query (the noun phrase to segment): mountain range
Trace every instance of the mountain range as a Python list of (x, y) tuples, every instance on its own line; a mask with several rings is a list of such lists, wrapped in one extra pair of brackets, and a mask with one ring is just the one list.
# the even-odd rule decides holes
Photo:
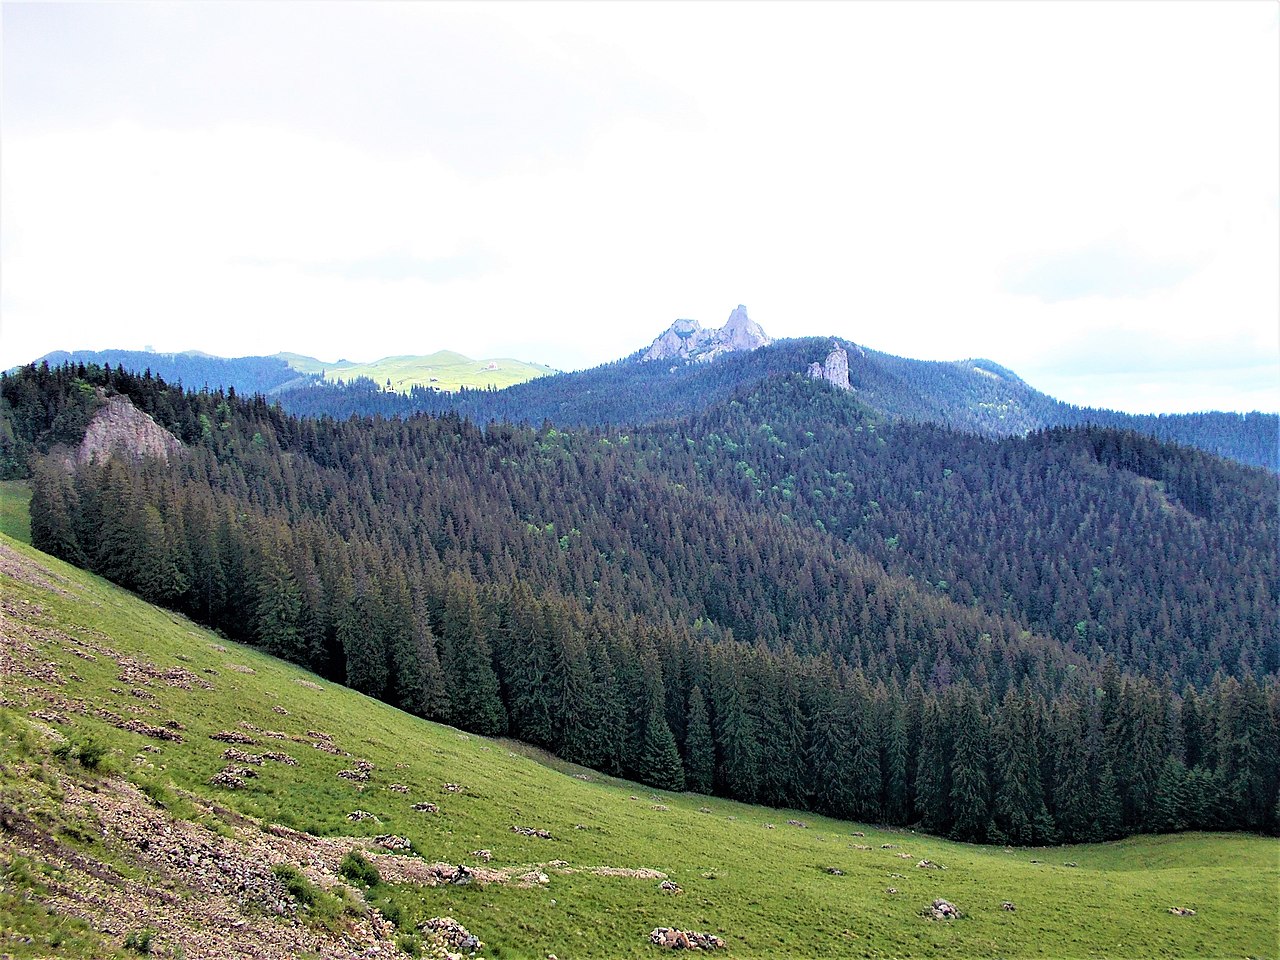
[(331, 364), (297, 354), (226, 359), (195, 352), (176, 354), (122, 351), (51, 353), (37, 361), (121, 365), (133, 371), (145, 370), (191, 388), (219, 386), (275, 398), (291, 413), (310, 416), (383, 415), (454, 412), (478, 422), (553, 423), (560, 426), (642, 425), (684, 417), (719, 402), (766, 377), (804, 372), (850, 388), (861, 403), (892, 419), (933, 424), (990, 437), (1018, 436), (1053, 427), (1091, 425), (1127, 430), (1196, 448), (1246, 464), (1280, 471), (1280, 415), (1269, 413), (1130, 414), (1067, 404), (1033, 388), (1007, 368), (990, 360), (922, 361), (883, 353), (835, 336), (772, 340), (740, 304), (720, 328), (704, 329), (696, 320), (678, 319), (645, 347), (620, 360), (585, 370), (559, 373), (545, 366), (506, 359), (475, 361), (447, 350), (421, 357), (390, 357), (369, 365), (342, 361)]

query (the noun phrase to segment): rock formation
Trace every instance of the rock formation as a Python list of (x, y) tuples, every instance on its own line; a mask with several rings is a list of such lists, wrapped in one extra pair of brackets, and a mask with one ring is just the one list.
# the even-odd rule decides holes
[(849, 379), (849, 361), (847, 351), (837, 343), (833, 342), (832, 349), (823, 362), (813, 362), (808, 369), (808, 376), (813, 379), (819, 379), (824, 380), (843, 390), (852, 390)]
[(758, 324), (749, 318), (745, 306), (739, 305), (731, 314), (724, 326), (718, 329), (704, 329), (696, 320), (678, 319), (658, 337), (641, 357), (642, 361), (682, 359), (709, 362), (728, 352), (751, 351), (773, 342)]
[(167, 460), (182, 449), (181, 442), (144, 412), (138, 410), (126, 396), (114, 396), (107, 399), (105, 405), (94, 414), (75, 457), (76, 463), (82, 465), (115, 455), (134, 460), (154, 457)]

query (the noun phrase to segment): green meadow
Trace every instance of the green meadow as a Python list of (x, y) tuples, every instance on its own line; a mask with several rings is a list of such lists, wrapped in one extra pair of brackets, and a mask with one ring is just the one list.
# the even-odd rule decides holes
[[(57, 693), (123, 715), (138, 703), (121, 679), (120, 656), (185, 669), (213, 687), (154, 685), (146, 719), (175, 718), (185, 726), (182, 743), (159, 742), (109, 725), (87, 711), (52, 726), (73, 745), (95, 742), (107, 748), (93, 776), (129, 778), (153, 798), (195, 794), (244, 815), (325, 837), (399, 834), (412, 839), (414, 854), (430, 861), (476, 864), (472, 851), (489, 849), (493, 868), (515, 866), (547, 873), (546, 884), (397, 885), (384, 894), (399, 910), (405, 930), (426, 917), (453, 915), (486, 943), (482, 956), (500, 958), (653, 957), (664, 952), (648, 943), (648, 931), (661, 924), (723, 936), (726, 957), (1277, 957), (1280, 841), (1237, 833), (1146, 836), (1101, 845), (1032, 849), (969, 846), (918, 834), (692, 795), (661, 793), (566, 764), (516, 743), (489, 740), (421, 720), (214, 634), (22, 543), (20, 487), (7, 484), (0, 499), (0, 596), (6, 647), (20, 637), (65, 680)], [(0, 954), (22, 957), (131, 955), (123, 942), (39, 908), (40, 866), (6, 860), (0, 890)], [(0, 807), (38, 803), (28, 770), (51, 762), (56, 738), (39, 734), (40, 679), (16, 669), (4, 681), (4, 752), (0, 766)], [(255, 728), (292, 734), (327, 733), (348, 758), (290, 743), (297, 765), (269, 764), (242, 790), (225, 790), (208, 783), (225, 764), (213, 732)], [(660, 870), (684, 890), (679, 895), (664, 894), (653, 877), (591, 873), (599, 867)], [(955, 921), (927, 920), (921, 913), (938, 896), (953, 902), (963, 915)], [(374, 764), (364, 786), (338, 777), (356, 757)], [(87, 640), (118, 655), (75, 656), (70, 638)], [(382, 822), (351, 823), (347, 815), (360, 808)], [(518, 835), (513, 825), (546, 830), (552, 839)], [(437, 803), (438, 814), (414, 812), (411, 800)], [(1174, 916), (1171, 906), (1196, 910), (1195, 916)], [(926, 857), (946, 869), (919, 868)]]
[(414, 386), (432, 387), (447, 392), (455, 392), (462, 388), (504, 388), (555, 372), (549, 367), (508, 358), (475, 360), (453, 351), (442, 350), (426, 356), (393, 356), (367, 363), (344, 361), (328, 364), (316, 359), (295, 354), (279, 354), (290, 366), (302, 373), (323, 374), (326, 380), (350, 380), (367, 376), (379, 385), (395, 392), (406, 393)]

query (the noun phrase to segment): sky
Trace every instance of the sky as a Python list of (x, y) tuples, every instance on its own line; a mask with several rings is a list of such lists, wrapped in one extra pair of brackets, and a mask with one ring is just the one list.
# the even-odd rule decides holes
[(1136, 412), (1280, 410), (1280, 5), (1264, 0), (1202, 2), (512, 3), (3, 3), (0, 107), (0, 368), (58, 349), (198, 349), (228, 357), (294, 351), (329, 361), (456, 350), (474, 357), (515, 357), (569, 370), (611, 361), (646, 345), (677, 317), (719, 327), (740, 302), (772, 337), (831, 335), (892, 354), (925, 359), (991, 358), (1060, 400)]

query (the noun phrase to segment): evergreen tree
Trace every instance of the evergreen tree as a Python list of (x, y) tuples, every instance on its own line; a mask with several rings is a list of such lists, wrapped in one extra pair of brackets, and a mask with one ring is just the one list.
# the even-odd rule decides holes
[(985, 839), (991, 818), (989, 806), (989, 783), (987, 770), (986, 737), (986, 720), (978, 703), (976, 693), (966, 685), (962, 686), (953, 723), (954, 731), (954, 746), (951, 761), (951, 782), (950, 799), (954, 820), (950, 834), (957, 839), (972, 842), (981, 842)]
[(675, 739), (665, 717), (665, 700), (661, 686), (655, 686), (650, 694), (639, 764), (641, 781), (661, 789), (681, 791), (685, 788), (684, 772)]
[(1123, 810), (1118, 784), (1109, 759), (1103, 758), (1095, 789), (1094, 819), (1091, 831), (1093, 841), (1104, 841), (1119, 838), (1123, 833)]
[(707, 794), (712, 790), (715, 764), (714, 747), (705, 701), (700, 686), (695, 684), (689, 694), (688, 718), (685, 740), (685, 776), (687, 788), (693, 792)]
[(1182, 762), (1174, 757), (1169, 757), (1165, 760), (1155, 794), (1152, 824), (1153, 829), (1159, 832), (1175, 832), (1185, 829), (1187, 825), (1186, 814), (1187, 805), (1186, 788), (1188, 773)]
[(450, 722), (459, 727), (488, 736), (499, 736), (506, 732), (507, 719), (491, 657), (483, 618), (475, 586), (471, 581), (456, 573), (450, 575), (443, 617), (443, 672), (450, 701)]

